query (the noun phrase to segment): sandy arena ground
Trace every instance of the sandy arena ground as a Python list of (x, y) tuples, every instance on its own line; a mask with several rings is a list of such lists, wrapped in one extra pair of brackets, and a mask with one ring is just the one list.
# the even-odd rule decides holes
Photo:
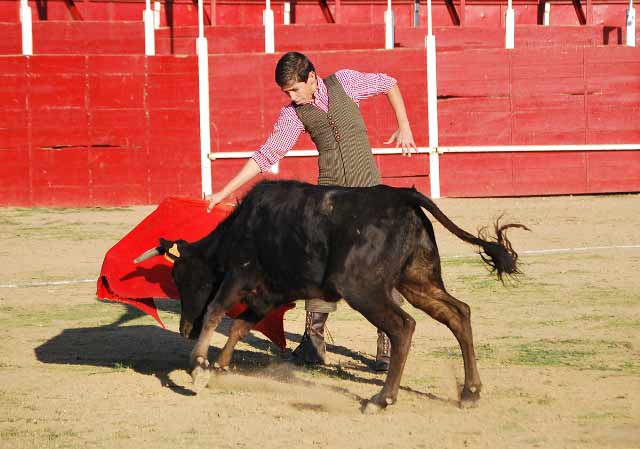
[[(167, 330), (158, 327), (152, 319), (121, 305), (95, 299), (95, 282), (105, 252), (154, 208), (88, 209), (0, 209), (0, 448), (279, 448), (494, 448), (640, 448), (640, 195), (607, 196), (480, 199), (445, 199), (437, 202), (452, 219), (470, 232), (490, 223), (504, 211), (508, 220), (527, 224), (534, 232), (512, 231), (510, 237), (523, 262), (525, 274), (516, 285), (505, 287), (490, 277), (472, 248), (436, 225), (445, 281), (451, 293), (471, 306), (478, 361), (484, 388), (478, 408), (459, 409), (458, 390), (464, 373), (455, 337), (444, 327), (408, 305), (404, 306), (418, 321), (397, 404), (375, 417), (360, 414), (361, 402), (380, 390), (384, 377), (369, 370), (375, 351), (375, 329), (343, 303), (327, 324), (334, 343), (329, 346), (329, 365), (314, 369), (298, 368), (259, 334), (253, 334), (237, 347), (232, 372), (214, 377), (205, 391), (194, 396), (186, 369), (191, 343), (177, 335), (179, 304), (173, 300), (160, 302)], [(303, 303), (285, 317), (289, 347), (295, 347), (304, 328)], [(224, 341), (230, 323), (224, 321), (212, 342), (211, 359)]]

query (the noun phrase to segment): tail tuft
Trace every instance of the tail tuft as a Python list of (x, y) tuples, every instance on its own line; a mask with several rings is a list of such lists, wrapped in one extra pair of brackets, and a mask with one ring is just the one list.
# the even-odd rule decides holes
[(501, 225), (500, 222), (501, 216), (496, 221), (494, 228), (495, 236), (490, 235), (486, 228), (479, 229), (478, 237), (483, 241), (480, 255), (483, 261), (489, 266), (492, 273), (495, 273), (499, 280), (504, 283), (504, 276), (515, 277), (521, 273), (518, 266), (518, 254), (513, 248), (510, 241), (507, 236), (506, 231), (510, 228), (518, 228), (530, 231), (525, 225), (512, 223)]

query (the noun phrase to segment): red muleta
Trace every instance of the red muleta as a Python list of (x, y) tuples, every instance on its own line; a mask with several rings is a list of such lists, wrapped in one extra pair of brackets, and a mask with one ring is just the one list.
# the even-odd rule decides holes
[[(170, 240), (183, 239), (189, 241), (199, 240), (208, 234), (232, 212), (234, 207), (228, 204), (218, 204), (210, 214), (206, 212), (206, 201), (186, 198), (168, 197), (157, 208), (106, 253), (97, 283), (97, 297), (131, 305), (153, 317), (164, 328), (153, 299), (175, 299), (179, 297), (177, 289), (172, 278), (172, 264), (163, 257), (152, 258), (137, 265), (133, 262), (134, 258), (150, 248), (158, 245), (160, 236)], [(281, 348), (286, 347), (283, 325), (284, 313), (294, 307), (294, 303), (275, 309), (254, 327)], [(246, 305), (238, 304), (226, 314), (234, 319), (246, 309)]]

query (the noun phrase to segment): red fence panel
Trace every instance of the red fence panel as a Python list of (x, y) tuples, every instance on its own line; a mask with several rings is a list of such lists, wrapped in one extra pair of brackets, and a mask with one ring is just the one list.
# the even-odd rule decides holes
[(27, 110), (27, 100), (29, 85), (29, 81), (26, 75), (29, 71), (27, 59), (22, 57), (0, 57), (0, 121), (0, 190), (0, 204), (28, 204), (30, 200), (30, 185), (29, 122)]
[(3, 36), (0, 40), (0, 55), (18, 55), (22, 54), (22, 44), (21, 25), (18, 23), (0, 23), (0, 36)]
[(33, 25), (33, 48), (34, 54), (84, 55), (101, 54), (144, 54), (144, 26), (142, 21), (128, 22), (93, 22), (77, 21), (73, 22), (63, 21), (35, 21)]
[[(169, 195), (200, 195), (200, 166), (197, 61), (195, 57), (153, 56), (52, 56), (0, 57), (0, 176), (0, 205), (75, 205), (156, 203)], [(637, 143), (640, 136), (640, 50), (629, 48), (577, 48), (451, 51), (438, 53), (440, 146), (469, 145)], [(441, 189), (444, 196), (557, 194), (639, 190), (640, 151), (536, 152), (445, 154), (441, 157)], [(274, 68), (279, 55), (252, 54), (210, 55), (212, 151), (253, 151), (264, 142), (287, 99), (274, 83)], [(427, 146), (426, 61), (424, 49), (399, 49), (395, 50), (308, 52), (322, 77), (342, 68), (385, 72), (398, 78), (418, 146)], [(426, 154), (410, 158), (376, 155), (385, 182), (395, 185), (414, 185), (427, 192), (429, 171)], [(382, 147), (396, 127), (393, 112), (384, 96), (362, 101), (362, 110), (374, 147)], [(315, 180), (317, 168), (315, 158), (286, 158), (281, 164), (279, 177)], [(246, 159), (213, 161), (213, 188), (220, 187)], [(306, 134), (296, 146), (297, 150), (314, 148)]]
[(587, 139), (594, 143), (619, 143), (640, 141), (640, 74), (640, 50), (636, 48), (619, 47), (605, 53), (601, 48), (585, 49), (585, 71), (587, 75), (587, 115), (586, 119), (588, 124)]

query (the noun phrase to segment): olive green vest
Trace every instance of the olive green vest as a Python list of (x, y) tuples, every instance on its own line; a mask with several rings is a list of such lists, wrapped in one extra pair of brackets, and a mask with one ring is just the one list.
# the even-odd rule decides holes
[(335, 75), (331, 75), (324, 80), (328, 91), (329, 107), (327, 113), (309, 104), (296, 107), (296, 112), (317, 148), (319, 153), (319, 174), (318, 185), (332, 185), (352, 187), (366, 187), (381, 184), (381, 177), (372, 154), (367, 131), (364, 121), (357, 105), (345, 92)]

